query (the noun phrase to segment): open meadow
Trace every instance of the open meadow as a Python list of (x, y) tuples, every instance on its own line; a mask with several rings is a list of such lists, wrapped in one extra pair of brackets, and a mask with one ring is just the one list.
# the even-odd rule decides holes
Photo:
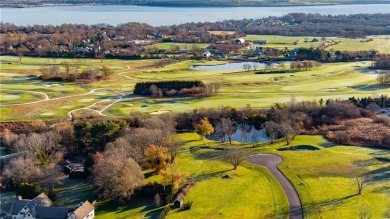
[[(311, 100), (328, 99), (375, 96), (390, 93), (390, 88), (378, 84), (376, 71), (370, 68), (371, 62), (330, 63), (313, 70), (291, 73), (257, 74), (255, 70), (245, 71), (241, 68), (226, 70), (201, 71), (188, 68), (193, 65), (208, 65), (225, 64), (227, 61), (183, 61), (163, 67), (153, 67), (154, 60), (131, 61), (115, 60), (103, 60), (103, 64), (97, 59), (82, 59), (81, 69), (92, 66), (97, 67), (105, 65), (113, 69), (115, 73), (107, 80), (103, 80), (90, 83), (80, 83), (56, 81), (43, 81), (38, 78), (41, 66), (60, 65), (66, 59), (23, 58), (21, 64), (17, 57), (4, 56), (0, 58), (2, 67), (1, 72), (0, 94), (1, 100), (1, 121), (14, 121), (38, 119), (70, 118), (72, 113), (83, 109), (85, 115), (125, 116), (134, 111), (152, 113), (161, 110), (177, 112), (181, 112), (199, 108), (230, 106), (238, 108), (248, 106), (266, 108), (277, 102), (285, 102), (293, 96), (301, 100)], [(219, 94), (213, 97), (201, 98), (190, 97), (182, 98), (154, 98), (132, 95), (135, 83), (145, 81), (178, 80), (185, 80), (190, 78), (208, 83), (216, 82), (221, 86)], [(287, 63), (284, 68), (289, 68)]]

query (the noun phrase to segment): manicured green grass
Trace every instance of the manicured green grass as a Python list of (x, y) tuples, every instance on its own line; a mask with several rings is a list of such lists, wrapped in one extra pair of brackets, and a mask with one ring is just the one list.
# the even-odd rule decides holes
[[(197, 134), (189, 133), (191, 134), (180, 134), (179, 137), (188, 142), (181, 150), (176, 159), (176, 167), (178, 171), (183, 171), (188, 173), (188, 181), (196, 181), (196, 186), (192, 188), (185, 201), (193, 201), (194, 205), (190, 211), (183, 211), (175, 210), (171, 211), (167, 218), (203, 218), (212, 217), (223, 218), (228, 217), (235, 218), (239, 217), (252, 218), (262, 218), (266, 217), (279, 218), (284, 218), (287, 210), (287, 200), (280, 186), (270, 174), (267, 170), (261, 167), (249, 164), (244, 165), (233, 171), (231, 164), (224, 163), (221, 159), (222, 151), (213, 149), (222, 145), (217, 142), (205, 140), (200, 140)], [(97, 218), (142, 218), (159, 212), (159, 209), (154, 207), (151, 203), (139, 202), (139, 200), (135, 200), (123, 207), (110, 203), (103, 203), (99, 204), (96, 210)], [(155, 175), (146, 180), (151, 182), (161, 180), (161, 177)], [(226, 175), (231, 176), (231, 179), (222, 179)], [(230, 147), (230, 145), (224, 144), (223, 147)], [(205, 146), (212, 148), (210, 149), (201, 148)]]
[[(365, 38), (353, 38), (331, 37), (326, 37), (324, 42), (323, 37), (303, 36), (296, 37), (294, 36), (288, 36), (266, 35), (248, 35), (244, 38), (247, 40), (268, 40), (268, 44), (262, 45), (254, 44), (260, 47), (264, 47), (284, 49), (285, 48), (291, 49), (296, 48), (316, 48), (323, 43), (328, 42), (333, 43), (325, 49), (335, 51), (339, 50), (342, 51), (366, 51), (375, 50), (380, 53), (389, 54), (390, 48), (390, 37), (385, 35), (369, 36)], [(317, 38), (318, 42), (312, 42), (313, 38)]]
[[(147, 97), (143, 99), (125, 98), (121, 101), (109, 107), (103, 114), (111, 116), (123, 116), (135, 111), (150, 113), (159, 110), (169, 110), (175, 112), (189, 111), (195, 108), (223, 107), (221, 106), (244, 107), (249, 104), (253, 107), (269, 107), (276, 102), (285, 102), (294, 95), (298, 100), (305, 100), (334, 99), (339, 98), (346, 99), (353, 96), (358, 97), (386, 94), (390, 93), (390, 87), (378, 85), (376, 80), (377, 76), (372, 69), (369, 69), (370, 62), (338, 63), (323, 64), (320, 68), (301, 72), (278, 74), (257, 74), (255, 70), (247, 72), (242, 69), (214, 71), (203, 71), (188, 69), (192, 65), (208, 65), (225, 64), (227, 61), (183, 61), (162, 68), (150, 67), (139, 69), (141, 65), (149, 65), (153, 60), (132, 61), (110, 60), (105, 59), (103, 63), (117, 69), (110, 79), (84, 84), (61, 82), (46, 82), (36, 79), (32, 79), (33, 75), (29, 74), (25, 64), (13, 63), (14, 68), (8, 68), (8, 65), (1, 69), (1, 76), (2, 104), (23, 103), (42, 99), (41, 95), (34, 93), (34, 98), (28, 97), (8, 96), (7, 92), (18, 92), (28, 95), (27, 91), (44, 92), (51, 98), (86, 94), (96, 88), (132, 94), (135, 83), (143, 81), (182, 80), (190, 79), (203, 81), (207, 83), (218, 82), (221, 87), (219, 95), (205, 98), (162, 98), (154, 99)], [(68, 98), (66, 103), (55, 101), (46, 101), (34, 107), (34, 110), (24, 113), (18, 108), (26, 108), (25, 106), (11, 107), (2, 106), (1, 110), (6, 113), (1, 117), (2, 121), (30, 119), (50, 119), (58, 117), (67, 118), (67, 113), (71, 110), (92, 105), (86, 102), (80, 103), (81, 98)], [(37, 58), (24, 58), (28, 66), (42, 66), (45, 60)], [(93, 60), (86, 59), (84, 65), (101, 66), (100, 60)], [(0, 58), (4, 62), (13, 62), (17, 58), (4, 56)], [(99, 102), (103, 96), (89, 97)], [(108, 95), (119, 95), (112, 92)]]
[[(291, 145), (302, 145), (309, 144), (317, 147), (321, 150), (311, 151), (279, 151), (274, 150), (285, 143), (278, 143), (266, 149), (268, 151), (282, 156), (285, 160), (279, 166), (283, 173), (291, 180), (298, 192), (304, 207), (305, 218), (359, 218), (360, 211), (364, 211), (372, 218), (386, 218), (390, 209), (389, 203), (390, 199), (390, 193), (388, 185), (390, 181), (388, 177), (390, 165), (389, 161), (390, 157), (390, 151), (388, 150), (349, 146), (342, 146), (329, 142), (320, 136), (297, 136)], [(368, 187), (364, 190), (362, 195), (357, 195), (357, 188), (354, 184), (354, 177), (357, 172), (361, 172), (371, 174), (373, 178)]]

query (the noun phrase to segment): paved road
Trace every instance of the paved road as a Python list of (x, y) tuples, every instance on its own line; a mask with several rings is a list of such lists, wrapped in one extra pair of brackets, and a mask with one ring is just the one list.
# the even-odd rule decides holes
[(292, 185), (287, 179), (280, 171), (277, 167), (277, 164), (281, 163), (284, 160), (279, 156), (271, 154), (258, 154), (256, 155), (252, 155), (246, 158), (246, 162), (247, 161), (254, 164), (265, 166), (273, 175), (277, 179), (281, 185), (288, 199), (290, 212), (290, 219), (303, 219), (303, 212), (301, 204), (300, 199), (296, 191)]

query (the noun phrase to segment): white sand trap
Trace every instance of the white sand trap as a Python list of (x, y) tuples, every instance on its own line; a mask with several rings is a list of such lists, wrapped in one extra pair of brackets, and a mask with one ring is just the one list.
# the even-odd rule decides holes
[(46, 84), (43, 86), (47, 87), (60, 86), (60, 84)]
[(156, 111), (149, 114), (155, 115), (159, 115), (163, 114), (168, 113), (171, 111), (169, 110), (160, 110)]
[(58, 108), (66, 109), (70, 109), (74, 106), (69, 105), (67, 106), (62, 106)]
[(20, 99), (20, 95), (14, 95), (11, 94), (7, 95), (1, 96), (1, 100), (13, 100)]
[(326, 88), (328, 89), (324, 89), (324, 91), (337, 91), (337, 89), (333, 88)]
[(127, 104), (127, 106), (134, 106), (134, 104)]
[(53, 113), (44, 113), (40, 115), (44, 116), (51, 116), (55, 114)]
[(80, 102), (84, 102), (82, 103), (94, 101), (94, 99), (84, 99), (77, 101)]

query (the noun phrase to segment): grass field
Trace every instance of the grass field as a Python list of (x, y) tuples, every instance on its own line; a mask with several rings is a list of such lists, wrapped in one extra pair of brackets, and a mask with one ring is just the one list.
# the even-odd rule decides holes
[[(298, 36), (300, 37), (292, 36), (263, 35), (248, 35), (244, 38), (247, 40), (268, 40), (268, 43), (265, 45), (257, 45), (261, 47), (277, 48), (282, 49), (286, 48), (290, 49), (299, 48), (315, 48), (319, 46), (323, 43), (328, 41), (334, 45), (327, 46), (325, 50), (334, 51), (366, 51), (375, 50), (381, 53), (385, 54), (389, 54), (390, 48), (390, 37), (385, 35), (381, 36), (368, 36), (365, 38), (352, 38), (330, 37), (326, 37), (324, 42), (321, 37), (305, 36)], [(317, 38), (318, 42), (312, 42), (313, 38)]]
[[(203, 107), (220, 107), (224, 106), (243, 107), (249, 104), (253, 107), (269, 107), (276, 102), (285, 102), (293, 96), (301, 100), (348, 98), (352, 96), (359, 97), (384, 94), (390, 94), (390, 87), (379, 86), (376, 80), (377, 75), (374, 70), (368, 69), (371, 63), (365, 62), (324, 64), (319, 69), (285, 74), (257, 74), (253, 71), (246, 72), (242, 69), (215, 71), (201, 71), (188, 69), (192, 65), (208, 65), (223, 64), (227, 62), (207, 61), (184, 61), (161, 68), (142, 67), (147, 66), (156, 61), (150, 60), (137, 61), (105, 60), (101, 64), (99, 60), (88, 59), (82, 60), (84, 67), (106, 65), (115, 69), (115, 73), (107, 80), (84, 84), (61, 82), (47, 82), (36, 79), (37, 74), (36, 69), (55, 61), (39, 58), (23, 58), (21, 65), (16, 57), (2, 56), (0, 60), (4, 63), (1, 69), (0, 95), (1, 99), (1, 121), (62, 118), (67, 118), (70, 111), (91, 106), (100, 109), (104, 108), (109, 102), (96, 103), (110, 97), (117, 96), (119, 91), (125, 94), (131, 94), (135, 83), (142, 81), (177, 80), (186, 80), (190, 78), (196, 80), (201, 80), (207, 83), (218, 82), (221, 86), (220, 95), (207, 98), (142, 98), (134, 96), (126, 96), (120, 101), (112, 105), (103, 112), (104, 115), (115, 116), (122, 116), (134, 111), (150, 113), (160, 110), (167, 110), (175, 112), (181, 112)], [(43, 101), (26, 105), (21, 104), (36, 101)], [(61, 63), (64, 59), (57, 59), (55, 63)], [(45, 94), (49, 98), (45, 101)]]

